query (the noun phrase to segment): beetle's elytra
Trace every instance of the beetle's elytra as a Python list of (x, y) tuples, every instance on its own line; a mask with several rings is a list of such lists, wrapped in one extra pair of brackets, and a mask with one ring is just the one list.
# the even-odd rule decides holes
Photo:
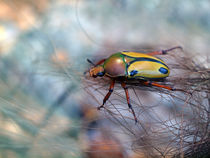
[(141, 53), (131, 52), (121, 52), (114, 54), (107, 58), (103, 65), (102, 65), (104, 69), (105, 75), (115, 78), (114, 77), (124, 76), (128, 78), (150, 79), (157, 78), (164, 78), (168, 76), (170, 72), (168, 66), (161, 60), (155, 57)]
[[(153, 86), (164, 88), (170, 90), (175, 90), (170, 87), (158, 84), (159, 83), (152, 82), (152, 80), (160, 80), (169, 76), (170, 71), (167, 65), (160, 59), (156, 57), (154, 57), (154, 55), (158, 55), (167, 54), (167, 52), (178, 48), (182, 50), (182, 47), (178, 46), (166, 50), (150, 52), (146, 54), (137, 52), (133, 52), (125, 51), (116, 53), (107, 58), (100, 61), (96, 64), (94, 64), (94, 67), (89, 71), (91, 77), (101, 77), (105, 76), (109, 77), (112, 81), (110, 85), (109, 91), (105, 97), (102, 105), (98, 107), (98, 109), (102, 108), (110, 96), (113, 91), (115, 80), (119, 80), (121, 82), (121, 86), (124, 88), (128, 105), (132, 112), (134, 116), (135, 122), (137, 122), (137, 119), (134, 111), (130, 102), (128, 91), (124, 81), (128, 80), (129, 79), (140, 79), (144, 85), (148, 85)], [(88, 61), (92, 63), (89, 59)]]

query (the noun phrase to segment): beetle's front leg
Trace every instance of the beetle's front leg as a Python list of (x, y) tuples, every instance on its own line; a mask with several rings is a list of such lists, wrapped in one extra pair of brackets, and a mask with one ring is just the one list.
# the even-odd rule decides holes
[(100, 106), (96, 108), (99, 110), (104, 107), (104, 105), (109, 98), (112, 93), (114, 88), (115, 81), (114, 78), (111, 82), (109, 89), (109, 91), (106, 95), (103, 100), (103, 104)]
[(131, 104), (130, 103), (130, 99), (128, 91), (128, 88), (127, 88), (125, 83), (123, 82), (122, 81), (121, 85), (124, 89), (126, 96), (128, 106), (131, 110), (133, 114), (135, 121), (135, 123), (137, 123), (137, 119), (134, 111)]
[(184, 49), (180, 46), (175, 46), (177, 47), (173, 47), (171, 48), (166, 50), (156, 51), (148, 53), (146, 54), (148, 55), (152, 55), (150, 56), (157, 55), (161, 55), (168, 54), (166, 53), (175, 49), (182, 49), (180, 50)]
[(87, 59), (87, 63), (88, 62), (94, 66), (101, 65), (103, 63), (105, 63), (103, 62), (107, 59), (103, 59), (99, 61), (95, 64), (89, 59)]
[(105, 63), (103, 62), (107, 59), (103, 59), (99, 61), (94, 65), (98, 66), (96, 65), (101, 65), (103, 63)]

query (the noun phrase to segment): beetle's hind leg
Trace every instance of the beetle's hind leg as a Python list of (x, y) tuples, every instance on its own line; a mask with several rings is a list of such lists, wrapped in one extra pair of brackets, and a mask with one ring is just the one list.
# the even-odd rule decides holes
[(115, 80), (112, 80), (111, 85), (110, 83), (109, 91), (106, 95), (103, 100), (103, 104), (100, 106), (96, 108), (99, 110), (104, 107), (104, 105), (109, 98), (112, 93), (114, 88)]
[(162, 88), (173, 91), (179, 91), (192, 95), (192, 93), (184, 90), (182, 89), (173, 88), (169, 86), (163, 85), (150, 81), (144, 81), (143, 84), (149, 86), (154, 86)]
[(184, 49), (180, 46), (175, 46), (177, 47), (173, 47), (169, 49), (158, 51), (150, 52), (146, 54), (148, 55), (152, 55), (150, 56), (157, 55), (162, 55), (166, 54), (170, 51), (174, 50), (175, 49), (182, 49), (180, 50)]
[(154, 86), (162, 88), (173, 91), (174, 90), (176, 90), (171, 87), (163, 85), (150, 81), (144, 81), (143, 84), (149, 86)]
[(131, 110), (133, 114), (135, 121), (135, 123), (137, 123), (137, 119), (135, 113), (131, 104), (130, 105), (130, 100), (128, 90), (128, 88), (127, 88), (125, 83), (123, 82), (122, 81), (121, 85), (124, 89), (126, 96), (128, 106)]

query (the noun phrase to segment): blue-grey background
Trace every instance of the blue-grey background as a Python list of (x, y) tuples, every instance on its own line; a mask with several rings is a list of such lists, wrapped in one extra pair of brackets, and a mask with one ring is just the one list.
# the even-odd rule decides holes
[[(98, 122), (90, 127), (88, 123), (93, 119), (99, 119), (98, 113), (94, 110), (96, 106), (100, 104), (106, 92), (108, 84), (102, 85), (104, 92), (99, 98), (98, 103), (89, 96), (96, 95), (93, 90), (88, 91), (88, 95), (83, 91), (87, 85), (96, 83), (89, 82), (84, 84), (90, 78), (84, 78), (84, 73), (90, 66), (85, 59), (89, 58), (94, 61), (115, 52), (123, 50), (150, 51), (163, 49), (179, 45), (183, 47), (185, 52), (197, 63), (202, 64), (205, 68), (209, 68), (209, 58), (208, 56), (210, 48), (210, 2), (207, 0), (176, 0), (172, 1), (160, 0), (99, 0), (39, 0), (35, 1), (31, 0), (1, 0), (0, 3), (0, 157), (76, 157), (74, 158), (84, 157), (84, 153), (89, 150), (90, 141), (94, 136), (97, 140), (99, 134), (89, 134), (94, 131), (87, 131), (93, 126), (99, 128)], [(125, 136), (118, 134), (121, 140), (125, 139), (129, 141), (125, 146), (122, 153), (131, 157), (135, 157), (131, 149), (132, 139)], [(154, 103), (146, 98), (143, 104)], [(114, 142), (120, 146), (120, 142)], [(107, 129), (110, 126), (104, 125)], [(119, 129), (115, 125), (113, 128)], [(112, 115), (105, 114), (107, 117)]]

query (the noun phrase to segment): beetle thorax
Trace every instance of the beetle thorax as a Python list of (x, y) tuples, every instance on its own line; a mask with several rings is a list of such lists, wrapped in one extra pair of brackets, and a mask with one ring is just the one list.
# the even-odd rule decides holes
[(125, 76), (126, 74), (126, 64), (123, 57), (120, 53), (117, 53), (111, 56), (105, 61), (104, 66), (105, 71), (106, 75), (112, 77), (116, 77)]

